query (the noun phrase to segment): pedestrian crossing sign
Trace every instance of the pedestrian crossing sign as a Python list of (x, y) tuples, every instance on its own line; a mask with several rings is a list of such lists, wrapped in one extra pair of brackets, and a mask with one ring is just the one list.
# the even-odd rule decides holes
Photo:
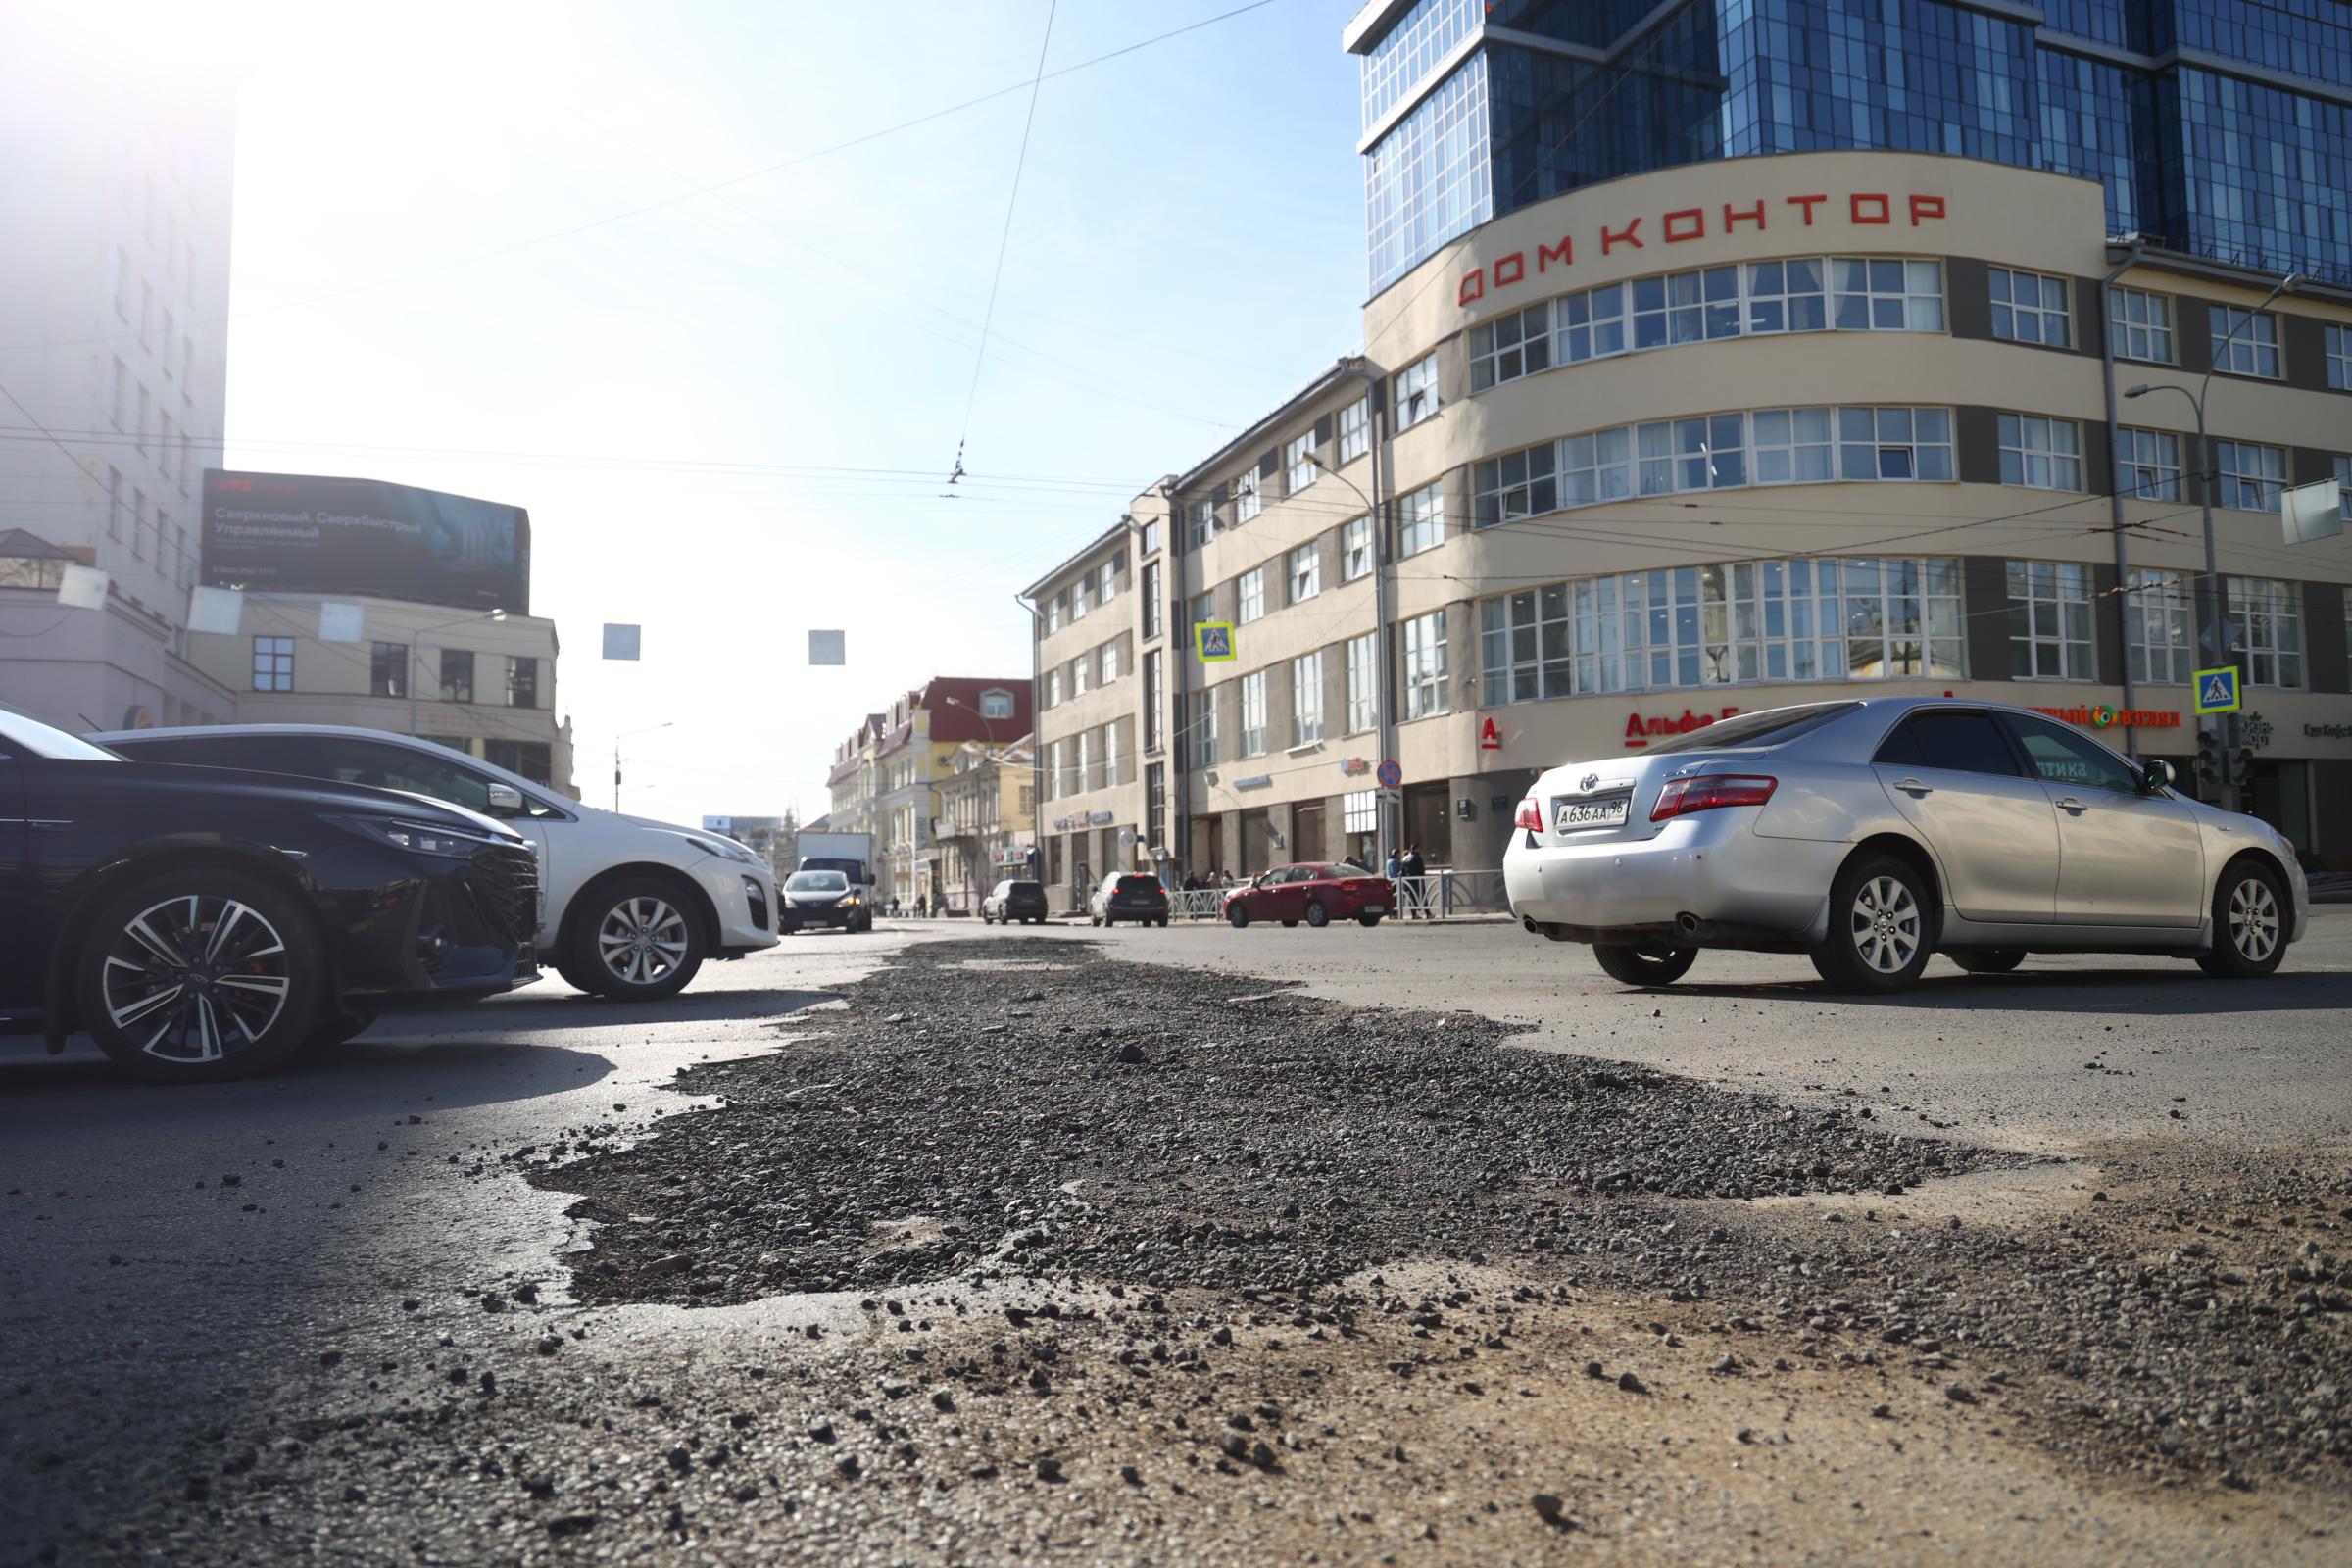
[(1195, 624), (1198, 657), (1203, 662), (1231, 662), (1237, 657), (1234, 645), (1234, 625), (1228, 622), (1204, 621)]
[(2195, 712), (2201, 715), (2236, 711), (2241, 708), (2240, 671), (2235, 665), (2195, 671), (2196, 691)]

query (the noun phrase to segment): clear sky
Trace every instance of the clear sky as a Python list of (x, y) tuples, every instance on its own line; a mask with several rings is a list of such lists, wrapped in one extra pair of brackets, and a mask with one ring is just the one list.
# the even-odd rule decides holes
[[(831, 747), (866, 712), (932, 673), (1026, 675), (1029, 625), (1010, 596), (1118, 516), (1134, 493), (1201, 458), (1358, 342), (1364, 249), (1353, 62), (1337, 40), (1357, 0), (1280, 0), (1042, 84), (956, 500), (942, 499), (959, 437), (1049, 2), (473, 4), (270, 7), (243, 37), (228, 411), (230, 466), (367, 474), (527, 506), (534, 527), (533, 610), (560, 622), (562, 707), (575, 721), (578, 783), (593, 802), (609, 802), (614, 735), (671, 720), (629, 744), (627, 808), (674, 818), (823, 808)], [(1232, 9), (1243, 0), (1059, 0), (1045, 60), (1048, 73)], [(645, 625), (642, 663), (602, 663), (598, 628), (609, 619)], [(847, 669), (806, 666), (808, 628), (847, 629)], [(1020, 89), (837, 152), (834, 145), (1015, 85)], [(619, 218), (725, 179), (728, 188)]]

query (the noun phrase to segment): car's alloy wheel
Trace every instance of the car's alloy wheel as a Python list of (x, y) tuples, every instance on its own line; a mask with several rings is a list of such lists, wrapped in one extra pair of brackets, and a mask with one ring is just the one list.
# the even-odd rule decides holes
[(608, 890), (593, 907), (598, 911), (581, 931), (581, 975), (575, 977), (567, 967), (565, 977), (611, 999), (630, 1001), (658, 1000), (673, 995), (693, 979), (705, 957), (706, 938), (697, 919), (668, 885), (651, 878), (624, 882)]
[(2216, 892), (2213, 907), (2213, 951), (2197, 960), (2210, 973), (2229, 978), (2255, 978), (2273, 973), (2283, 959), (2286, 932), (2284, 892), (2276, 873), (2249, 859), (2229, 866)]
[(1306, 922), (1309, 926), (1319, 929), (1325, 927), (1329, 922), (1330, 916), (1325, 906), (1319, 901), (1311, 901), (1306, 904), (1303, 911)]
[(307, 912), (296, 899), (265, 880), (232, 871), (192, 868), (141, 881), (99, 910), (82, 945), (76, 981), (81, 1021), (116, 1063), (153, 1082), (194, 1082), (228, 1078), (274, 1067), (304, 1042), (327, 1002), (325, 962)]
[(1656, 947), (1595, 946), (1594, 954), (1596, 960), (1605, 972), (1623, 984), (1645, 987), (1670, 985), (1684, 976), (1695, 961), (1697, 950), (1690, 948)]
[(1238, 902), (1228, 906), (1227, 916), (1230, 923), (1236, 929), (1246, 928), (1250, 922), (1250, 916), (1246, 906)]
[(1934, 950), (1935, 925), (1925, 881), (1908, 863), (1890, 855), (1871, 854), (1848, 861), (1832, 888), (1830, 928), (1825, 941), (1811, 953), (1817, 971), (1836, 988), (1858, 992), (1892, 992), (1916, 983)]

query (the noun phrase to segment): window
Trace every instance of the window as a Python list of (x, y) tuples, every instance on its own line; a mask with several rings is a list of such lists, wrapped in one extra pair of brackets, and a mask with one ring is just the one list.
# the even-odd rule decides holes
[(111, 303), (119, 318), (128, 321), (127, 289), (129, 266), (126, 254), (121, 247), (117, 247), (114, 253), (110, 286)]
[(1999, 339), (2060, 347), (2068, 347), (2072, 342), (2068, 280), (2060, 277), (1993, 267), (1988, 270), (1993, 337)]
[(534, 657), (512, 657), (509, 662), (507, 692), (507, 705), (514, 708), (535, 709), (539, 706), (539, 661)]
[(2005, 413), (1998, 415), (2001, 479), (2004, 484), (2054, 490), (2081, 490), (2080, 431), (2075, 421)]
[(1444, 539), (1444, 523), (1441, 481), (1399, 498), (1397, 505), (1397, 555), (1401, 560), (1438, 546)]
[[(1830, 262), (1836, 290), (1834, 322), (1838, 330), (1938, 331), (1944, 327), (1941, 264), (1933, 260), (1840, 258)], [(2060, 307), (2063, 311), (2063, 284), (2059, 283)]]
[(1154, 561), (1144, 565), (1142, 576), (1142, 635), (1148, 640), (1162, 636), (1164, 608), (1162, 600), (1162, 569), (1160, 562)]
[(1366, 633), (1349, 640), (1346, 645), (1345, 662), (1347, 706), (1345, 720), (1346, 733), (1354, 734), (1372, 729), (1376, 721), (1376, 686), (1377, 672), (1376, 634)]
[(1166, 765), (1162, 762), (1154, 762), (1148, 765), (1145, 771), (1147, 790), (1147, 820), (1145, 825), (1148, 844), (1164, 845), (1167, 802)]
[(2110, 339), (2115, 357), (2169, 365), (2176, 363), (2171, 296), (2123, 287), (2112, 287), (2109, 292)]
[(176, 477), (178, 458), (175, 441), (175, 427), (172, 416), (167, 413), (160, 416), (159, 446), (159, 464), (165, 478)]
[(2093, 591), (2090, 568), (2084, 564), (2012, 561), (2006, 565), (2012, 679), (2093, 679), (2091, 597)]
[(1120, 653), (1118, 641), (1114, 639), (1102, 645), (1099, 651), (1100, 672), (1098, 685), (1109, 685), (1119, 677), (1120, 662)]
[(1066, 589), (1052, 597), (1047, 603), (1045, 612), (1045, 629), (1048, 636), (1057, 632), (1065, 621), (1068, 599), (1068, 594)]
[(2015, 714), (2002, 714), (2003, 720), (2025, 753), (2035, 776), (2048, 783), (2135, 795), (2138, 790), (2137, 776), (2122, 760), (2089, 737), (2048, 719)]
[(1937, 408), (1839, 408), (1840, 477), (1850, 480), (1901, 481), (1906, 480), (1948, 481), (1953, 477), (1949, 410)]
[(1438, 611), (1403, 621), (1403, 717), (1408, 720), (1448, 711), (1445, 612)]
[(1343, 466), (1367, 453), (1371, 443), (1371, 398), (1368, 394), (1340, 411), (1338, 418), (1338, 462)]
[(1116, 595), (1119, 582), (1125, 572), (1125, 551), (1117, 551), (1102, 565), (1097, 596), (1097, 606), (1108, 604)]
[(161, 333), (162, 341), (158, 356), (162, 373), (168, 379), (172, 378), (173, 371), (172, 350), (175, 333), (175, 323), (172, 312), (167, 309), (163, 312)]
[(438, 663), (441, 701), (469, 704), (474, 700), (475, 656), (472, 652), (443, 649), (440, 654)]
[(1343, 831), (1350, 835), (1376, 833), (1378, 829), (1378, 796), (1376, 791), (1349, 792), (1343, 797)]
[(1214, 597), (1213, 591), (1204, 591), (1191, 600), (1190, 612), (1190, 623), (1196, 626), (1215, 619)]
[(1069, 619), (1073, 623), (1084, 619), (1090, 612), (1094, 575), (1090, 572), (1073, 583), (1069, 591)]
[(2116, 487), (2122, 494), (2138, 499), (2178, 502), (2182, 499), (2179, 437), (2173, 433), (2120, 426), (2118, 433)]
[(1396, 373), (1394, 380), (1394, 413), (1392, 428), (1396, 431), (1408, 429), (1434, 415), (1439, 407), (1437, 357), (1434, 351), (1419, 361)]
[(1320, 591), (1320, 541), (1311, 541), (1291, 551), (1287, 558), (1287, 573), (1288, 603), (1294, 605), (1316, 597)]
[(1291, 745), (1297, 747), (1324, 740), (1322, 656), (1318, 650), (1292, 662)]
[(1188, 507), (1186, 538), (1188, 550), (1197, 550), (1205, 546), (1217, 531), (1214, 502), (1195, 501)]
[(1083, 696), (1094, 683), (1092, 678), (1095, 668), (1095, 658), (1090, 650), (1086, 655), (1071, 661), (1066, 666), (1068, 673), (1068, 689), (1073, 698)]
[(184, 332), (180, 338), (178, 348), (182, 393), (184, 400), (192, 400), (193, 387), (189, 379), (193, 370), (192, 337)]
[(2124, 607), (2126, 655), (2135, 683), (2187, 683), (2192, 675), (2194, 610), (2189, 577), (2141, 567), (2130, 567), (2127, 574)]
[(1193, 738), (1193, 764), (1196, 769), (1213, 766), (1217, 759), (1217, 692), (1212, 689), (1200, 694)]
[(153, 408), (151, 395), (148, 388), (141, 384), (137, 396), (137, 421), (131, 432), (135, 446), (142, 454), (147, 451), (148, 438), (153, 419)]
[(1314, 481), (1318, 470), (1313, 460), (1314, 441), (1311, 431), (1288, 443), (1285, 449), (1286, 494), (1295, 495), (1309, 487)]
[(1478, 463), (1475, 466), (1475, 523), (1483, 527), (1511, 522), (1558, 509), (1556, 467), (1557, 445), (1548, 444)]
[(1059, 706), (1064, 700), (1064, 675), (1062, 667), (1057, 665), (1045, 673), (1045, 704), (1048, 709)]
[(1950, 558), (1744, 562), (1668, 568), (1524, 589), (1480, 603), (1482, 700), (1490, 705), (1613, 692), (1744, 683), (1918, 677), (1963, 678), (1964, 632), (1959, 563)]
[(2213, 443), (2218, 481), (2217, 504), (2229, 509), (2275, 513), (2279, 510), (2285, 472), (2284, 448), (2217, 439)]
[(408, 694), (408, 664), (412, 653), (408, 644), (377, 641), (372, 644), (370, 667), (370, 694), (377, 697), (399, 698)]
[(2338, 511), (2339, 518), (2352, 523), (2352, 456), (2338, 455), (2333, 458), (2334, 476), (2339, 490)]
[(1626, 498), (1632, 494), (1631, 428), (1618, 428), (1566, 438), (1562, 443), (1562, 491), (1565, 503), (1571, 506), (1588, 505)]
[(331, 781), (409, 791), (479, 811), (487, 809), (489, 778), (437, 754), (412, 750), (404, 746), (336, 735), (318, 737), (322, 773)]
[(253, 689), (257, 691), (293, 691), (294, 637), (286, 636), (258, 636), (253, 639)]
[(2328, 325), (2324, 328), (2324, 339), (2328, 384), (2330, 388), (2352, 390), (2352, 326)]
[(2218, 305), (2208, 307), (2213, 368), (2228, 373), (2274, 378), (2279, 375), (2277, 318), (2267, 313), (2255, 313)]
[(132, 537), (132, 551), (135, 559), (145, 560), (147, 556), (147, 498), (143, 489), (134, 488), (131, 515)]
[[(1817, 257), (1780, 262), (1750, 263), (1747, 267), (1747, 330), (1752, 333), (1803, 332), (1825, 330), (1828, 324), (1825, 288), (1825, 261)], [(1931, 264), (1940, 272), (1940, 264)]]
[(120, 469), (110, 465), (107, 468), (108, 531), (110, 539), (120, 541), (122, 536), (122, 478)]
[(110, 421), (118, 431), (124, 428), (128, 399), (127, 368), (119, 357), (112, 360), (112, 377), (110, 385)]
[(1368, 574), (1372, 568), (1372, 528), (1370, 517), (1359, 517), (1345, 523), (1341, 529), (1342, 582), (1353, 581)]
[(1242, 574), (1237, 581), (1237, 623), (1248, 623), (1262, 617), (1265, 612), (1265, 567), (1259, 566)]
[(1555, 303), (1556, 340), (1560, 359), (1566, 364), (1620, 355), (1627, 351), (1627, 284), (1617, 283), (1563, 297)]
[[(1827, 407), (1757, 411), (1752, 417), (1756, 483), (1763, 484), (1827, 482), (1835, 476), (1831, 413)], [(1869, 426), (1872, 443), (1869, 466), (1875, 475), (1878, 464), (1875, 442), (1877, 424), (1875, 414)], [(1855, 425), (1859, 435), (1863, 427), (1858, 417)], [(1900, 426), (1890, 426), (1890, 434), (1898, 431)]]
[(1013, 695), (1009, 692), (1000, 689), (989, 689), (980, 694), (978, 710), (981, 717), (988, 720), (1006, 719), (1012, 717), (1015, 706)]
[(1806, 483), (1828, 480), (1950, 482), (1954, 474), (1950, 411), (1941, 408), (1851, 407), (1769, 410), (1659, 421), (1567, 437), (1558, 446), (1560, 506), (1577, 507), (1633, 497), (1760, 484)]
[(1140, 555), (1148, 557), (1160, 552), (1162, 523), (1158, 518), (1153, 518), (1143, 523), (1140, 532)]
[(1237, 476), (1233, 483), (1235, 525), (1239, 526), (1255, 518), (1263, 509), (1259, 472), (1253, 467)]
[(2299, 585), (2278, 580), (2230, 577), (2224, 579), (2232, 613), (2241, 623), (2241, 641), (2232, 652), (2243, 654), (2248, 683), (2253, 686), (2293, 689), (2303, 685)]
[(1470, 387), (1473, 393), (1544, 370), (1551, 366), (1551, 306), (1548, 300), (1472, 329), (1469, 336)]
[(1932, 711), (1916, 715), (1899, 733), (1912, 750), (1908, 756), (1889, 757), (1884, 749), (1879, 760), (1894, 763), (2001, 776), (2020, 776), (2020, 769), (2008, 742), (1987, 713), (1964, 711), (1952, 712)]
[(1740, 328), (1737, 267), (1724, 267), (1710, 270), (1640, 278), (1630, 284), (1633, 307), (1633, 348), (1642, 350), (1738, 335)]
[[(492, 738), (484, 742), (485, 760), (493, 765), (520, 775), (529, 781), (543, 785), (552, 784), (552, 746), (544, 741), (520, 741)], [(555, 814), (551, 810), (532, 801), (531, 815), (543, 817)]]
[(1143, 664), (1143, 712), (1144, 746), (1147, 751), (1157, 751), (1162, 743), (1163, 651), (1155, 649), (1145, 654)]

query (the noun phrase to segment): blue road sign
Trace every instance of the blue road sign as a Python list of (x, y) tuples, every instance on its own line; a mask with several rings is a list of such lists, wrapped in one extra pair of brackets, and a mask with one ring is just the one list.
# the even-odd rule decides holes
[(2201, 714), (2237, 711), (2241, 707), (2240, 672), (2236, 666), (2222, 666), (2195, 671), (2196, 692), (2195, 712)]

